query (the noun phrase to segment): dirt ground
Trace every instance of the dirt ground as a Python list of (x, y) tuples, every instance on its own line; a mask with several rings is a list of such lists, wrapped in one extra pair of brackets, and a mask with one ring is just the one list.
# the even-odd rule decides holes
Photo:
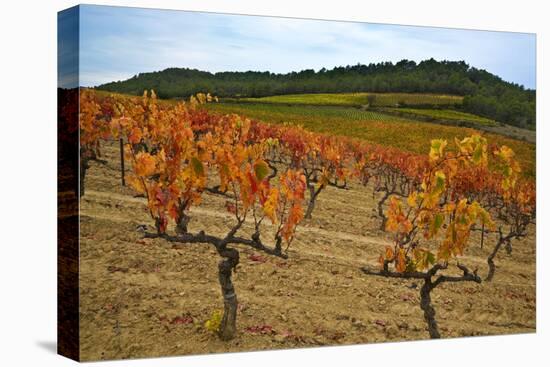
[[(290, 248), (288, 260), (268, 256), (240, 246), (241, 261), (233, 278), (239, 302), (236, 338), (224, 343), (203, 326), (215, 311), (223, 308), (217, 275), (219, 257), (211, 245), (204, 244), (174, 245), (162, 239), (144, 239), (138, 227), (145, 224), (152, 230), (144, 199), (135, 197), (132, 190), (120, 185), (119, 153), (117, 144), (106, 144), (101, 150), (107, 165), (92, 162), (86, 177), (86, 192), (81, 201), (80, 298), (81, 356), (83, 360), (116, 359), (227, 352), (426, 339), (428, 334), (419, 303), (418, 287), (414, 282), (363, 275), (359, 267), (367, 265), (376, 266), (376, 260), (384, 245), (391, 243), (387, 235), (378, 230), (379, 220), (375, 214), (375, 201), (371, 189), (355, 185), (348, 190), (328, 188), (320, 194), (313, 218), (298, 227), (296, 240)], [(442, 337), (457, 337), (534, 332), (536, 327), (535, 258), (535, 229), (531, 227), (529, 236), (515, 244), (511, 257), (503, 251), (498, 255), (496, 276), (492, 283), (445, 283), (431, 294)], [(226, 198), (206, 193), (201, 205), (193, 209), (190, 230), (194, 232), (201, 230), (218, 235), (225, 234), (234, 221), (224, 208)], [(474, 243), (460, 262), (487, 274), (486, 259), (495, 238), (486, 241), (485, 249), (480, 249), (477, 240), (473, 238)], [(250, 234), (250, 223), (242, 232)], [(270, 236), (263, 235), (267, 243)]]

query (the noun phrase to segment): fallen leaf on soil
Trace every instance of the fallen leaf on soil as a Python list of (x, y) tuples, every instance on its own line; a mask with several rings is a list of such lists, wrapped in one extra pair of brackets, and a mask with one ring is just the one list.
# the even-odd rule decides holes
[(275, 332), (272, 327), (273, 326), (267, 325), (257, 325), (255, 326), (250, 326), (245, 328), (245, 331), (250, 333), (253, 334), (274, 334)]
[(340, 339), (344, 338), (346, 335), (346, 333), (341, 331), (337, 331), (332, 333), (328, 336), (329, 339), (333, 341), (337, 341)]
[(193, 323), (193, 318), (190, 316), (177, 316), (169, 323), (176, 325), (180, 325), (189, 324)]
[(265, 263), (267, 260), (266, 258), (261, 255), (253, 254), (252, 253), (249, 257), (250, 260), (253, 261), (261, 263)]
[(305, 340), (303, 336), (297, 335), (292, 332), (288, 330), (283, 330), (282, 332), (274, 336), (274, 340), (279, 342), (283, 342), (289, 340), (289, 341), (300, 342), (305, 342)]
[(335, 341), (336, 341), (345, 337), (346, 335), (344, 332), (340, 331), (331, 331), (321, 328), (316, 328), (313, 333), (317, 336), (321, 336), (325, 337), (330, 340)]
[(135, 242), (142, 245), (144, 245), (148, 246), (152, 244), (152, 240), (150, 239), (140, 239)]

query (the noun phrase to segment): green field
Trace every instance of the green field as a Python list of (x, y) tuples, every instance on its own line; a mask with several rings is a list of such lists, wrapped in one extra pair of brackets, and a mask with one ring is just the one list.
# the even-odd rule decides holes
[(363, 106), (369, 104), (368, 95), (374, 96), (372, 105), (379, 107), (388, 106), (392, 107), (403, 104), (408, 105), (458, 105), (462, 103), (463, 97), (459, 96), (428, 94), (400, 93), (333, 93), (327, 94), (322, 93), (318, 94), (298, 94), (271, 96), (258, 98), (224, 99), (228, 102), (234, 101), (239, 102), (263, 103), (284, 104), (311, 105), (342, 106)]
[(535, 177), (535, 145), (530, 143), (476, 130), (472, 128), (444, 125), (418, 121), (372, 111), (366, 111), (354, 108), (333, 106), (319, 106), (248, 103), (213, 103), (206, 106), (210, 111), (224, 113), (234, 113), (269, 123), (288, 123), (300, 125), (309, 130), (319, 132), (360, 138), (370, 142), (399, 148), (411, 152), (423, 154), (427, 152), (431, 139), (440, 138), (446, 139), (452, 142), (455, 137), (463, 137), (477, 132), (487, 137), (490, 143), (503, 144), (507, 145), (515, 151), (527, 177)]
[(333, 119), (345, 121), (410, 121), (404, 118), (373, 111), (354, 108), (335, 106), (319, 106), (297, 105), (291, 106), (283, 104), (243, 103), (221, 103), (217, 104), (209, 104), (208, 108), (222, 112), (224, 111), (233, 112), (253, 117), (260, 120), (279, 123), (290, 122), (297, 120), (314, 123), (320, 119), (322, 120)]
[(442, 109), (425, 109), (403, 108), (389, 108), (384, 110), (393, 113), (401, 115), (405, 117), (409, 116), (413, 118), (417, 117), (431, 119), (435, 121), (439, 120), (455, 122), (462, 122), (487, 126), (495, 126), (497, 125), (496, 121), (469, 113), (454, 110)]

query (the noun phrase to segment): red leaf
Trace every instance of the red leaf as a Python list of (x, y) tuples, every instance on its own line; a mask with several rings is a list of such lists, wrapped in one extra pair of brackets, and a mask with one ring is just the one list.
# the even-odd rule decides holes
[(271, 325), (256, 325), (256, 326), (252, 326), (248, 327), (245, 328), (245, 331), (254, 334), (271, 334), (275, 333)]
[(258, 189), (258, 184), (255, 178), (252, 174), (251, 172), (247, 172), (247, 176), (249, 180), (251, 189), (253, 195), (257, 193)]
[(193, 318), (190, 316), (177, 316), (169, 323), (176, 325), (180, 325), (189, 324), (193, 323)]
[(253, 254), (249, 256), (249, 260), (261, 263), (265, 263), (267, 260), (266, 258), (261, 255)]

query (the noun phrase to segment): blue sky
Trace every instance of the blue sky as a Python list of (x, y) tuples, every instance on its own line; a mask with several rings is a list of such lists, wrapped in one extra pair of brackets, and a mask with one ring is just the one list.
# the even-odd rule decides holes
[(123, 80), (141, 72), (157, 71), (170, 67), (185, 67), (214, 72), (256, 70), (260, 71), (283, 72), (358, 64), (406, 59), (419, 61), (433, 57), (437, 60), (463, 60), (472, 66), (488, 70), (506, 80), (532, 88), (536, 88), (536, 40), (534, 34), (464, 30), (375, 24), (219, 14), (85, 5), (80, 10), (80, 86), (92, 86), (111, 81)]

